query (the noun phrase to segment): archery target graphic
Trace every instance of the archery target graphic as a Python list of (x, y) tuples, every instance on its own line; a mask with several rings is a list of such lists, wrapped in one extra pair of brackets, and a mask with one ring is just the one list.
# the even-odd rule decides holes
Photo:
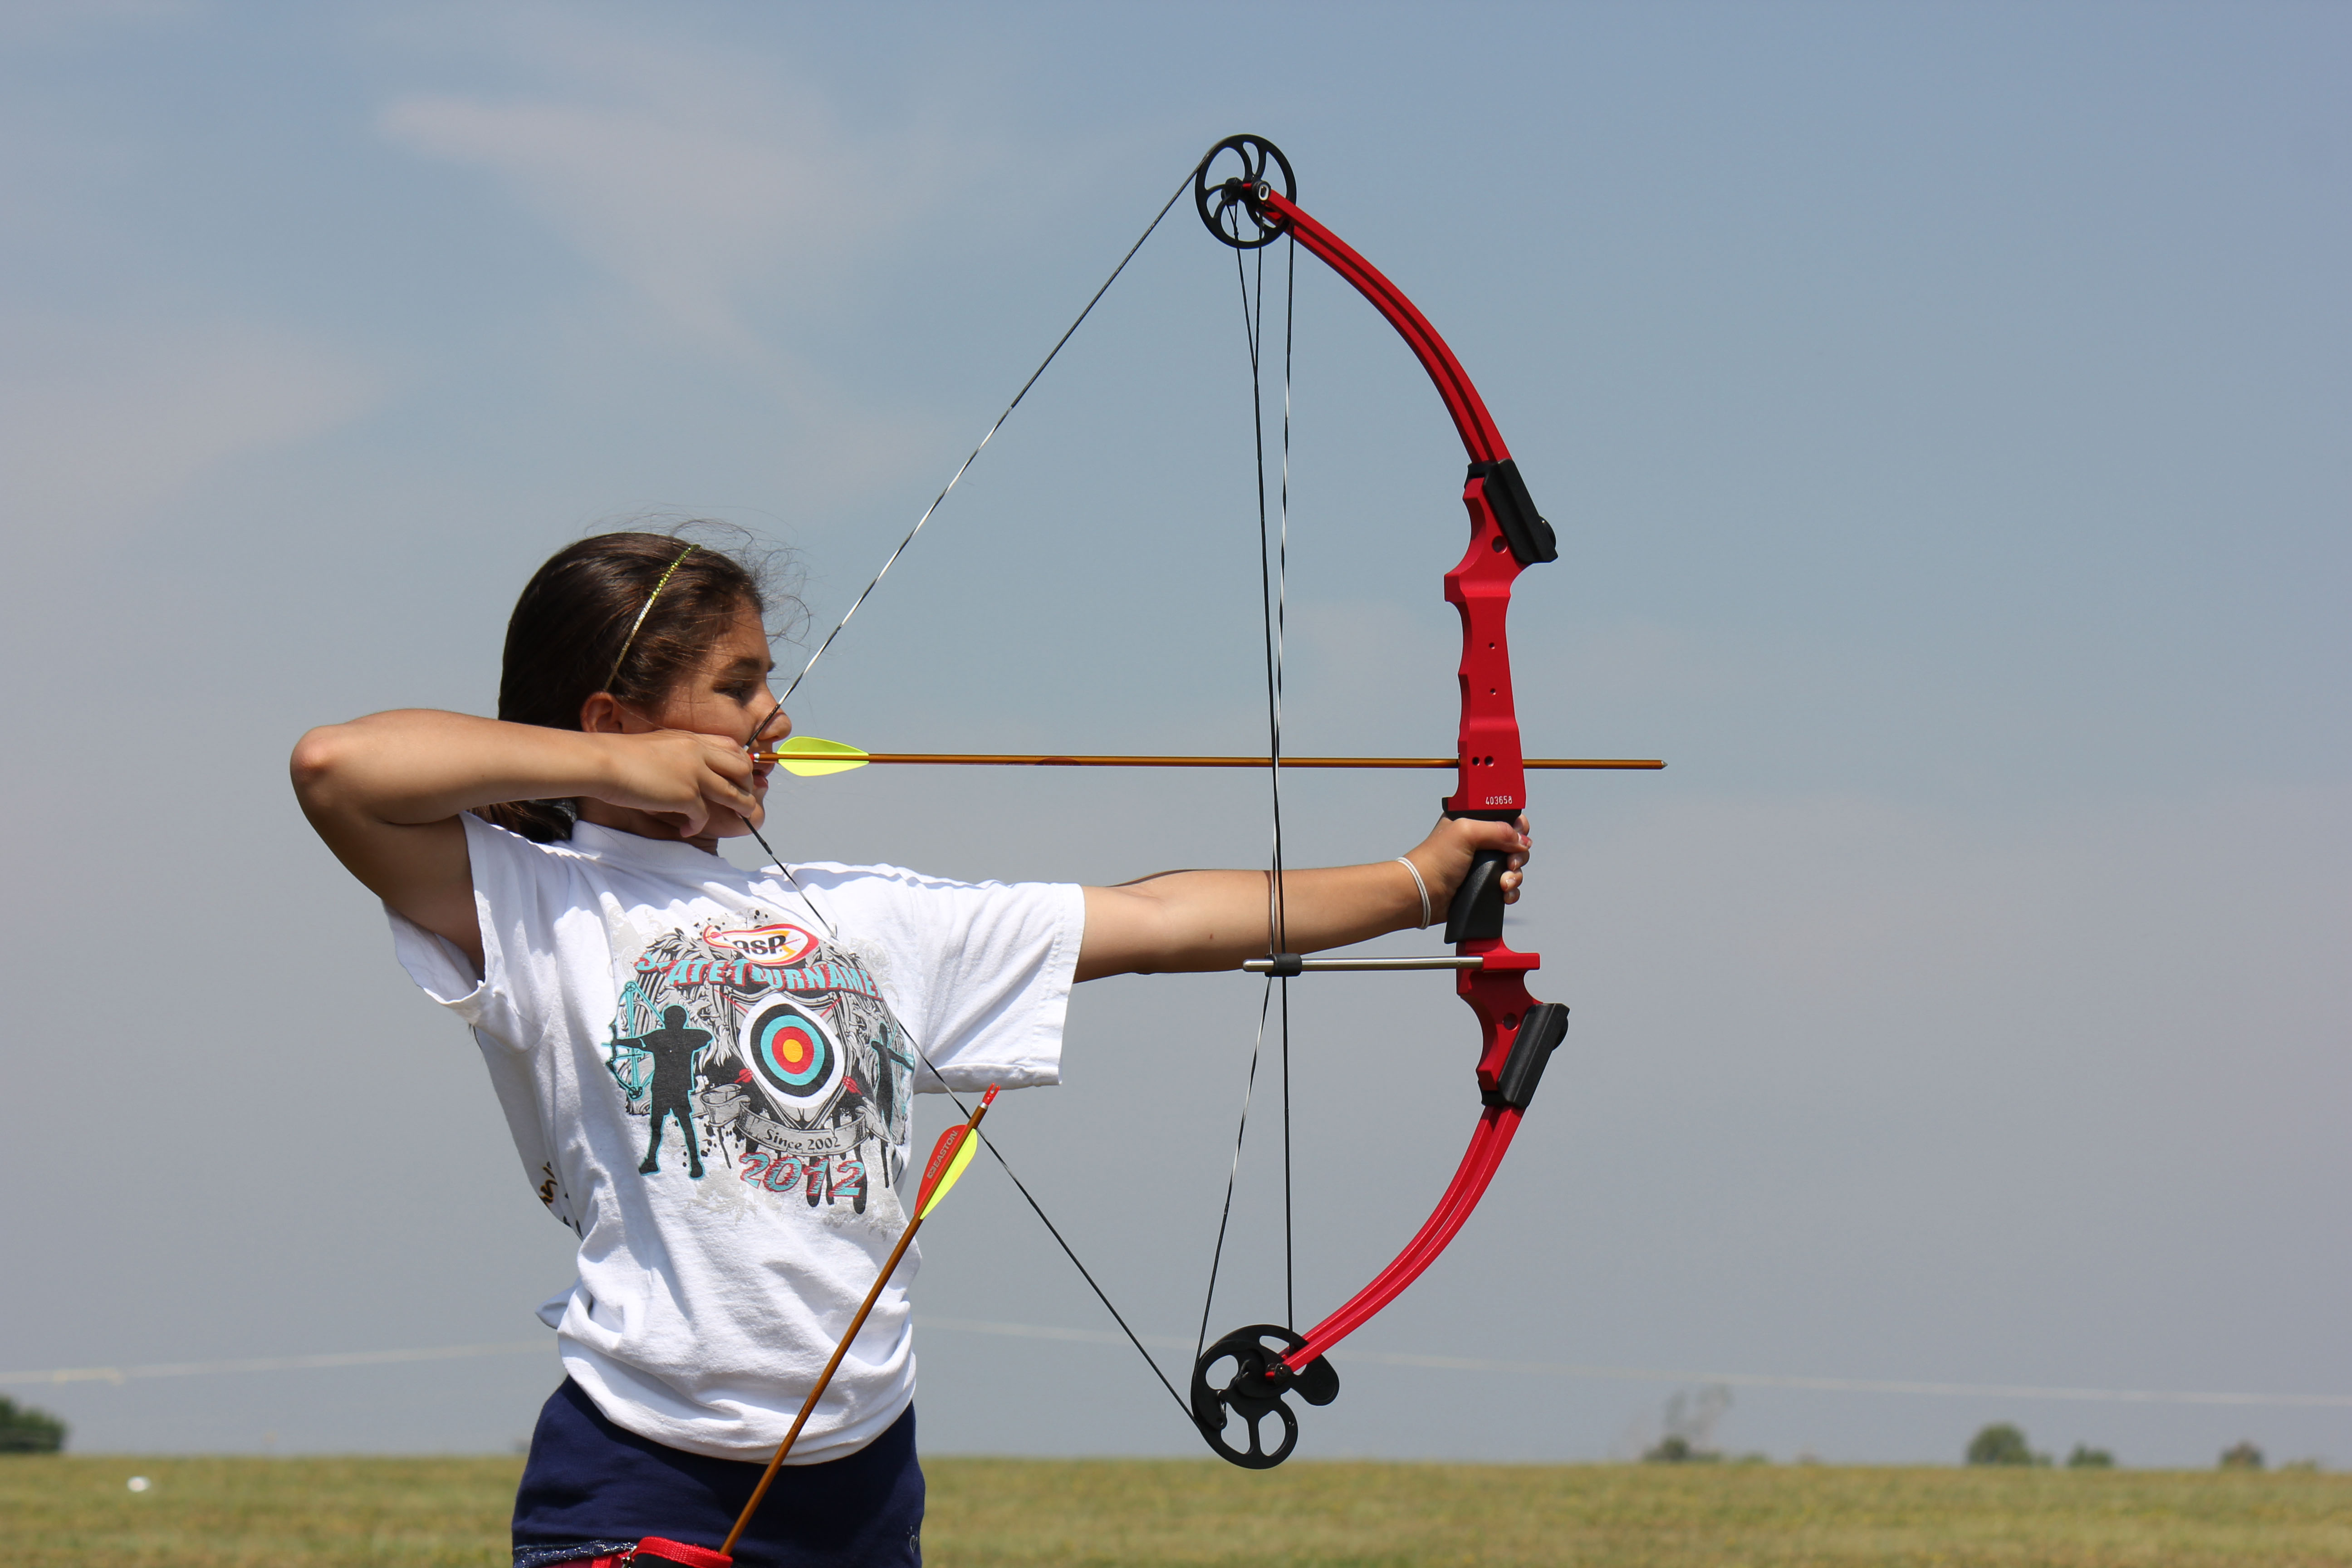
[(807, 1011), (791, 1001), (776, 1000), (760, 1008), (745, 1021), (739, 1037), (742, 1054), (766, 1094), (779, 1107), (803, 1116), (823, 1109), (845, 1077), (845, 1057), (830, 1031)]

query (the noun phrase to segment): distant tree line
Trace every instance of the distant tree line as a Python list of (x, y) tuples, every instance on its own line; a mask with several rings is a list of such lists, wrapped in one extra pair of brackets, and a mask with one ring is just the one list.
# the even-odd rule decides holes
[[(2023, 1431), (2011, 1423), (1995, 1423), (1982, 1427), (1969, 1442), (1964, 1458), (1969, 1466), (2051, 1466), (2050, 1455), (2033, 1452)], [(2251, 1441), (2242, 1441), (2222, 1451), (2218, 1464), (2221, 1469), (2263, 1470), (2266, 1463), (2263, 1450)], [(2073, 1468), (2110, 1468), (2116, 1464), (2112, 1452), (2078, 1443), (2065, 1459), (2065, 1467)], [(2291, 1469), (2317, 1469), (2317, 1461), (2298, 1461), (2284, 1468)]]
[[(1981, 1428), (1966, 1448), (1965, 1462), (1971, 1466), (2048, 1467), (2053, 1463), (2051, 1455), (2032, 1451), (2023, 1430), (2011, 1423), (1995, 1423)], [(2116, 1463), (2111, 1452), (2078, 1442), (2063, 1462), (2069, 1468), (2109, 1468)]]
[(64, 1422), (44, 1411), (17, 1405), (13, 1400), (0, 1396), (0, 1454), (59, 1452), (63, 1447), (68, 1429)]

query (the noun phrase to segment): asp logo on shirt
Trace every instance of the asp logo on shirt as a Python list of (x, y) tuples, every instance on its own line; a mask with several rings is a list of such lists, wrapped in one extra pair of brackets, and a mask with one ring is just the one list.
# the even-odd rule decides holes
[(685, 1176), (701, 1179), (708, 1161), (727, 1163), (748, 1184), (778, 1194), (798, 1194), (811, 1206), (846, 1200), (863, 1213), (878, 1161), (882, 1182), (894, 1182), (907, 1133), (912, 1053), (866, 967), (855, 955), (792, 921), (755, 910), (739, 919), (663, 934), (638, 954), (611, 1025), (608, 1064), (628, 1115), (650, 1121), (640, 1173), (652, 1178), (683, 1163)]

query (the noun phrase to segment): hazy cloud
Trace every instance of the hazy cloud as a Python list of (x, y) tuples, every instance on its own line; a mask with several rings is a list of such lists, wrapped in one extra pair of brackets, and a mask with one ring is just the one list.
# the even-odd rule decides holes
[(753, 349), (745, 305), (753, 293), (807, 304), (840, 284), (845, 267), (936, 186), (945, 151), (905, 132), (870, 146), (845, 132), (820, 94), (734, 59), (619, 36), (595, 23), (550, 18), (556, 25), (530, 37), (529, 52), (560, 84), (544, 93), (496, 98), (417, 91), (395, 99), (381, 113), (381, 132), (403, 148), (492, 173), (593, 262), (635, 294), (656, 318), (709, 347), (747, 356)]
[(376, 399), (374, 377), (345, 356), (280, 329), (235, 321), (148, 326), (32, 316), (0, 321), (0, 353), (9, 368), (0, 374), (0, 508), (22, 522), (87, 527), (131, 521), (167, 501), (231, 458), (299, 440), (356, 417)]
[(107, 25), (146, 23), (193, 17), (200, 12), (194, 0), (0, 0), (0, 36), (37, 38), (58, 37)]

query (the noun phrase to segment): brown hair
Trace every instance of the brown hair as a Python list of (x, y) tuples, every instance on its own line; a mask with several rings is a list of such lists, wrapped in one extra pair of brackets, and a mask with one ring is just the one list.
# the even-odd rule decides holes
[[(765, 617), (770, 595), (762, 581), (774, 565), (764, 559), (749, 565), (730, 552), (686, 533), (714, 531), (716, 525), (695, 522), (672, 532), (623, 531), (589, 536), (557, 552), (536, 572), (519, 597), (505, 640), (497, 715), (499, 720), (576, 731), (586, 699), (603, 690), (640, 711), (656, 708), (746, 606)], [(476, 815), (540, 843), (569, 838), (579, 811), (576, 800), (505, 802), (478, 808)]]

